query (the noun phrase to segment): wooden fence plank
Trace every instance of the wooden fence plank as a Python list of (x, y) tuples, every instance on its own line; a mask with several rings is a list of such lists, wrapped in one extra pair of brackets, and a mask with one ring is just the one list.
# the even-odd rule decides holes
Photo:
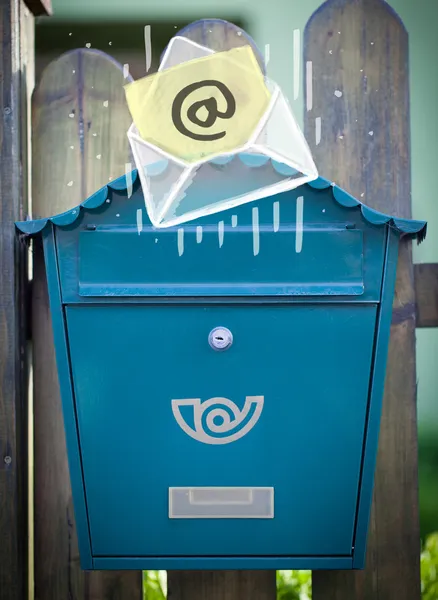
[(431, 264), (414, 264), (414, 270), (415, 292), (416, 305), (417, 309), (416, 314), (416, 327), (438, 327), (438, 263)]
[(171, 585), (168, 595), (169, 600), (271, 600), (275, 598), (276, 580), (276, 571), (173, 571), (168, 573)]
[[(22, 73), (22, 121), (21, 136), (23, 164), (27, 167), (22, 169), (21, 176), (23, 193), (23, 197), (27, 198), (27, 212), (31, 211), (31, 178), (32, 174), (31, 165), (31, 99), (35, 81), (35, 64), (34, 60), (35, 44), (35, 20), (32, 14), (25, 4), (21, 1), (20, 10), (20, 46), (21, 62), (23, 66)], [(27, 460), (28, 464), (27, 475), (27, 516), (28, 520), (27, 567), (28, 575), (27, 579), (29, 600), (33, 600), (34, 590), (34, 576), (33, 567), (34, 563), (33, 544), (33, 433), (33, 420), (28, 416), (32, 414), (32, 392), (31, 383), (28, 379), (26, 392), (28, 397), (27, 424)], [(30, 321), (29, 316), (31, 290), (29, 289), (26, 307), (28, 309), (26, 314), (28, 337), (30, 341)], [(30, 366), (32, 361), (31, 350), (31, 343), (28, 343), (28, 349), (27, 358)], [(29, 250), (26, 259), (30, 256)], [(30, 289), (29, 283), (25, 283)]]
[[(132, 120), (125, 103), (122, 67), (105, 54), (91, 50), (82, 49), (65, 54), (47, 67), (35, 92), (33, 100), (33, 199), (34, 215), (47, 216), (64, 211), (76, 205), (107, 182), (125, 172), (125, 164), (131, 161), (126, 132)], [(58, 381), (56, 368), (43, 258), (40, 248), (35, 246), (33, 296), (35, 462), (35, 594), (37, 600), (107, 600), (139, 600), (142, 596), (142, 572), (83, 572), (80, 568)]]
[(27, 210), (27, 143), (26, 129), (28, 104), (27, 73), (33, 69), (33, 47), (28, 44), (21, 29), (25, 21), (25, 7), (21, 0), (0, 0), (0, 228), (0, 599), (5, 600), (24, 600), (27, 595), (27, 447), (27, 345), (26, 340), (27, 248), (15, 235), (14, 221), (23, 217)]
[(208, 47), (216, 51), (222, 51), (246, 45), (250, 45), (254, 51), (258, 61), (263, 70), (265, 70), (264, 60), (258, 48), (250, 37), (235, 22), (231, 23), (220, 19), (203, 19), (191, 24), (179, 31), (178, 34), (197, 43)]
[[(262, 570), (264, 571), (189, 571), (185, 572), (173, 571), (168, 572), (168, 596), (174, 600), (242, 600), (274, 600), (276, 596), (276, 582), (275, 571)], [(264, 68), (263, 60), (253, 42), (238, 26), (219, 20), (212, 20), (204, 19), (195, 25), (191, 25), (177, 33), (197, 43), (205, 44), (216, 51), (221, 51), (241, 46), (249, 43), (255, 51), (259, 62)]]
[[(308, 106), (310, 98), (306, 97), (305, 131), (321, 175), (332, 179), (368, 205), (379, 210), (402, 217), (411, 216), (411, 205), (408, 52), (408, 35), (398, 17), (383, 0), (329, 0), (311, 17), (305, 32), (305, 63), (312, 62), (313, 80), (313, 107)], [(363, 572), (314, 572), (314, 600), (418, 600), (420, 596), (419, 560), (420, 546), (418, 511), (415, 352), (415, 310), (412, 260), (410, 243), (401, 243), (399, 262), (375, 483), (366, 568)]]

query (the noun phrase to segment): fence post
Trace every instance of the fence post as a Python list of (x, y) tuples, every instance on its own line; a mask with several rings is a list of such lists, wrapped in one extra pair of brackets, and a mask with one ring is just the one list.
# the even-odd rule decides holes
[[(50, 216), (74, 207), (105, 184), (123, 174), (131, 158), (126, 133), (131, 121), (122, 86), (124, 82), (122, 67), (102, 52), (82, 49), (67, 53), (51, 63), (45, 70), (33, 98), (33, 196), (34, 216)], [(35, 457), (35, 595), (38, 600), (107, 600), (140, 600), (142, 596), (142, 573), (134, 571), (83, 572), (80, 568), (60, 398), (52, 335), (43, 257), (40, 249), (35, 247), (34, 258), (33, 308)]]
[(24, 243), (19, 242), (15, 232), (14, 221), (23, 218), (27, 211), (28, 193), (28, 133), (29, 95), (31, 91), (34, 55), (33, 38), (34, 17), (22, 0), (0, 0), (0, 599), (5, 600), (24, 600), (27, 596), (28, 573), (27, 554), (28, 521), (27, 516), (27, 373), (28, 355), (27, 332), (27, 249)]
[[(311, 16), (305, 32), (305, 73), (313, 73), (313, 102), (306, 96), (305, 132), (321, 174), (335, 179), (337, 183), (372, 208), (402, 217), (411, 217), (411, 208), (408, 34), (395, 12), (382, 0), (328, 0)], [(401, 243), (384, 398), (366, 568), (363, 572), (315, 572), (313, 578), (314, 600), (418, 600), (420, 596), (420, 578), (419, 571), (420, 543), (418, 515), (415, 340), (415, 305), (411, 243)], [(308, 81), (304, 89), (311, 90)]]
[(276, 596), (276, 571), (168, 571), (168, 600), (273, 600)]

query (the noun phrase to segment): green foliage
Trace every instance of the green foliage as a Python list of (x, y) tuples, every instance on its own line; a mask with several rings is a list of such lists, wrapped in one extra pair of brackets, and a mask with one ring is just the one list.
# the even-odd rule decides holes
[(307, 570), (281, 570), (277, 572), (277, 600), (311, 600), (311, 588), (312, 582), (311, 575), (311, 571)]
[(438, 470), (438, 437), (436, 429), (430, 432), (423, 427), (419, 432), (419, 481), (421, 538), (424, 541), (427, 536), (432, 533), (438, 531), (438, 480), (437, 476)]
[[(428, 536), (421, 554), (421, 578), (422, 600), (438, 600), (438, 532)], [(312, 600), (312, 590), (311, 571), (283, 570), (277, 572), (277, 600)], [(167, 592), (167, 582), (166, 571), (144, 571), (143, 578), (144, 600), (166, 600)]]
[(166, 600), (167, 596), (167, 575), (166, 571), (143, 571), (143, 592), (144, 600)]
[(421, 578), (422, 600), (438, 600), (438, 533), (434, 533), (427, 537), (421, 557)]

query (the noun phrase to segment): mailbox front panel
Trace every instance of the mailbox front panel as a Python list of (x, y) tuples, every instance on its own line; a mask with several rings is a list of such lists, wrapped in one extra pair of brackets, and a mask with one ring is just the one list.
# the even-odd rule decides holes
[[(355, 525), (377, 308), (376, 304), (308, 304), (280, 305), (78, 305), (65, 307), (93, 557), (186, 556), (351, 556)], [(218, 326), (231, 330), (233, 342), (229, 350), (217, 351), (208, 344), (209, 333)], [(198, 403), (211, 400), (203, 413)]]

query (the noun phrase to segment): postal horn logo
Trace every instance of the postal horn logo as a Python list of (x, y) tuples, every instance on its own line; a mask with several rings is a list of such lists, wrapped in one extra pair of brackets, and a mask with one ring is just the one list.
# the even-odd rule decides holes
[[(227, 398), (217, 397), (201, 402), (201, 399), (172, 399), (172, 412), (178, 424), (185, 433), (197, 441), (208, 444), (227, 444), (235, 441), (246, 435), (256, 424), (263, 410), (264, 396), (247, 396), (242, 410), (233, 402)], [(193, 426), (189, 425), (182, 415), (184, 408), (192, 418)], [(192, 415), (190, 415), (190, 408), (193, 410)]]

